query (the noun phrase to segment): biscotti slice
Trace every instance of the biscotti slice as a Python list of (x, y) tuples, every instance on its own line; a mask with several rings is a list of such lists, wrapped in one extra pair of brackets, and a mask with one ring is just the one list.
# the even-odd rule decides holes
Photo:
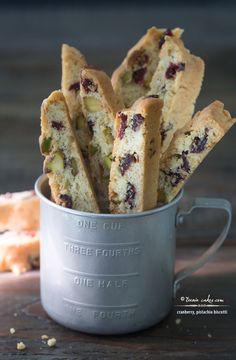
[(162, 100), (154, 97), (142, 98), (136, 101), (131, 108), (118, 113), (116, 120), (116, 137), (113, 150), (109, 189), (110, 211), (113, 213), (133, 213), (148, 210), (156, 207), (157, 201), (157, 193), (159, 166), (160, 150), (160, 120), (162, 104)]
[(236, 119), (232, 119), (228, 111), (224, 110), (224, 104), (218, 101), (215, 101), (203, 110), (197, 113), (191, 121), (182, 129), (176, 133), (167, 151), (161, 159), (160, 170), (159, 187), (160, 201), (164, 203), (169, 202), (174, 198), (198, 166), (212, 149), (216, 145), (235, 122)]
[(183, 42), (179, 39), (175, 37), (165, 36), (165, 41), (161, 50), (159, 63), (151, 81), (149, 94), (157, 94), (164, 102), (162, 113), (161, 127), (162, 145), (162, 154), (166, 151), (176, 131), (181, 128), (189, 121), (190, 121), (194, 110), (195, 103), (200, 91), (204, 73), (204, 63), (202, 59), (191, 54), (184, 46)]
[(84, 68), (81, 73), (81, 88), (80, 90), (83, 112), (89, 127), (91, 135), (91, 139), (89, 145), (89, 163), (99, 203), (103, 212), (108, 211), (108, 187), (112, 152), (114, 139), (114, 124), (116, 112), (121, 108), (118, 100), (115, 95), (109, 78), (103, 71), (92, 68)]
[(72, 126), (64, 96), (61, 91), (54, 91), (47, 99), (43, 101), (41, 111), (41, 127), (40, 146), (42, 154), (45, 156), (44, 165), (44, 171), (47, 175), (49, 179), (49, 183), (53, 200), (58, 204), (68, 208), (76, 209), (82, 211), (93, 212), (98, 213), (99, 209), (93, 189), (91, 181), (84, 162), (74, 130)]
[(35, 231), (7, 231), (0, 235), (0, 271), (11, 271), (18, 275), (22, 273), (39, 267), (39, 232)]
[(0, 195), (0, 232), (3, 232), (7, 230), (14, 230), (18, 231), (23, 230), (37, 230), (39, 227), (39, 201), (34, 191), (24, 191), (22, 192), (8, 193)]
[(67, 103), (71, 119), (74, 126), (75, 127), (79, 142), (84, 158), (87, 159), (88, 155), (88, 145), (90, 137), (89, 130), (86, 122), (83, 115), (82, 111), (80, 95), (80, 72), (87, 64), (86, 60), (79, 50), (66, 44), (63, 44), (61, 58), (62, 56), (62, 78), (61, 85), (62, 91)]
[(176, 28), (172, 30), (170, 29), (158, 29), (153, 27), (148, 29), (146, 34), (141, 38), (135, 46), (130, 49), (126, 57), (122, 63), (114, 72), (112, 76), (112, 84), (116, 94), (123, 102), (125, 107), (129, 107), (139, 98), (147, 93), (150, 89), (150, 82), (158, 64), (160, 51), (165, 41), (165, 35), (180, 37), (183, 31), (182, 29)]

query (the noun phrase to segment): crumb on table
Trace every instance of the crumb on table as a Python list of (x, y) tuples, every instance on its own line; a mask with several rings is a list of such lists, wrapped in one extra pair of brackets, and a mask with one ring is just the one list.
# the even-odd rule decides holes
[(50, 338), (47, 342), (48, 346), (50, 347), (54, 347), (56, 344), (56, 339), (54, 338)]
[(17, 350), (25, 350), (26, 349), (26, 345), (22, 342), (18, 342), (20, 343), (17, 343)]
[(16, 332), (15, 328), (10, 328), (9, 332), (10, 330), (10, 334), (14, 334)]

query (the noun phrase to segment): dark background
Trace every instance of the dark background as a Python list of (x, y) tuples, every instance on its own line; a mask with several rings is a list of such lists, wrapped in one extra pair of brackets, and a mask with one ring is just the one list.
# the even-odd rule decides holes
[[(166, 2), (146, 1), (129, 1), (122, 1), (89, 1), (81, 3), (77, 1), (38, 1), (32, 2), (28, 1), (14, 2), (0, 1), (0, 192), (15, 191), (32, 188), (35, 180), (42, 171), (42, 159), (38, 147), (38, 138), (40, 131), (40, 106), (42, 101), (52, 90), (60, 88), (61, 65), (60, 58), (60, 47), (63, 42), (76, 46), (85, 54), (89, 62), (105, 70), (110, 74), (120, 63), (129, 48), (140, 38), (149, 26), (172, 27), (178, 26), (185, 29), (183, 39), (191, 52), (202, 57), (206, 64), (206, 73), (202, 91), (197, 103), (196, 110), (200, 109), (216, 99), (223, 101), (227, 109), (236, 117), (236, 1), (170, 1)], [(235, 142), (236, 126), (211, 153), (190, 180), (186, 187), (184, 203), (196, 196), (224, 197), (230, 200), (236, 210), (236, 149)], [(221, 213), (196, 213), (193, 220), (185, 225), (185, 229), (180, 231), (181, 244), (208, 243), (216, 236), (224, 219)], [(236, 234), (235, 218), (227, 244), (232, 244)]]

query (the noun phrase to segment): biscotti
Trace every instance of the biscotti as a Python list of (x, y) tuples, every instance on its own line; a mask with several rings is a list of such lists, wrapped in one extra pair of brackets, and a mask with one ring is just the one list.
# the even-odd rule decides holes
[(114, 72), (112, 76), (112, 84), (116, 94), (122, 100), (125, 107), (129, 107), (139, 98), (147, 93), (150, 89), (150, 82), (158, 64), (160, 51), (165, 41), (165, 35), (176, 37), (180, 37), (183, 31), (178, 28), (172, 30), (170, 29), (158, 29), (155, 27), (151, 27), (147, 32), (138, 42), (135, 46), (130, 49), (126, 57), (122, 63)]
[(7, 230), (14, 230), (18, 231), (23, 230), (37, 230), (39, 227), (39, 201), (34, 192), (35, 191), (22, 191), (24, 192), (8, 193), (0, 195), (0, 232), (3, 232)]
[(162, 100), (155, 97), (142, 98), (135, 102), (131, 108), (118, 113), (116, 120), (116, 135), (112, 157), (112, 161), (110, 177), (109, 191), (110, 209), (111, 213), (128, 213), (144, 211), (154, 208), (157, 203), (157, 193), (159, 166), (160, 150), (160, 121), (162, 104)]
[(65, 207), (90, 212), (99, 212), (99, 207), (97, 203), (91, 180), (87, 171), (69, 115), (68, 109), (62, 92), (58, 91), (54, 91), (47, 99), (43, 101), (41, 111), (41, 127), (40, 146), (42, 154), (45, 156), (44, 165), (44, 171), (48, 176), (51, 193), (53, 199), (56, 203)]
[(109, 78), (103, 71), (92, 68), (85, 68), (81, 73), (81, 88), (80, 90), (83, 112), (89, 127), (91, 135), (91, 139), (89, 143), (89, 164), (99, 203), (103, 212), (108, 212), (108, 188), (111, 160), (114, 138), (114, 124), (116, 112), (121, 108), (118, 100), (115, 95)]
[(197, 113), (191, 121), (182, 129), (176, 133), (168, 149), (161, 159), (159, 185), (159, 192), (160, 196), (159, 200), (163, 203), (169, 202), (173, 199), (206, 156), (221, 139), (234, 123), (235, 123), (236, 119), (232, 119), (228, 111), (224, 110), (224, 106), (220, 101), (215, 101), (203, 110)]
[(7, 231), (0, 235), (0, 271), (11, 271), (18, 275), (22, 273), (39, 267), (39, 232), (35, 231)]
[(80, 51), (73, 47), (63, 44), (61, 58), (62, 56), (62, 75), (61, 88), (67, 104), (72, 122), (76, 130), (81, 150), (85, 159), (87, 159), (88, 155), (88, 145), (90, 137), (88, 127), (86, 122), (83, 116), (81, 105), (80, 92), (80, 73), (83, 68), (88, 65), (85, 58)]
[(166, 151), (176, 131), (184, 126), (191, 118), (194, 111), (195, 103), (200, 91), (204, 73), (204, 63), (202, 59), (191, 54), (184, 46), (182, 40), (175, 37), (165, 36), (165, 41), (161, 49), (159, 57), (159, 63), (151, 81), (149, 94), (156, 94), (162, 99), (164, 103), (162, 111), (161, 127), (162, 145), (162, 154)]

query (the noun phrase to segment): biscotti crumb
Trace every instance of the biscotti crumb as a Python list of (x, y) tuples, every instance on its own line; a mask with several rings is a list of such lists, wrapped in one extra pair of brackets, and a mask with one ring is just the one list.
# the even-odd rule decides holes
[(21, 350), (19, 351), (24, 350), (26, 349), (26, 345), (22, 342), (18, 342), (20, 343), (17, 343), (17, 350)]
[(43, 340), (47, 340), (49, 338), (48, 335), (45, 334), (41, 336), (42, 341)]
[(56, 339), (54, 338), (50, 338), (47, 342), (48, 346), (50, 347), (54, 347), (56, 344)]
[(10, 330), (10, 334), (14, 334), (16, 330), (14, 329), (16, 328), (10, 328), (9, 332)]
[(178, 317), (175, 321), (176, 325), (179, 325), (181, 323), (181, 319), (179, 318)]

